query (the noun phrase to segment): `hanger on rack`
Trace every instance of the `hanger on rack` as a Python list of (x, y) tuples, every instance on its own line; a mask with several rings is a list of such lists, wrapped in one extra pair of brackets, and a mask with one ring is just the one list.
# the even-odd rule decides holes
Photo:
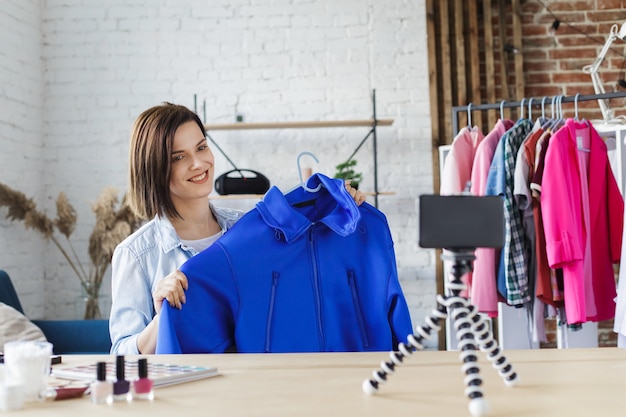
[(559, 96), (553, 96), (551, 103), (552, 108), (551, 111), (551, 119), (546, 127), (547, 130), (556, 131), (563, 120), (562, 117), (562, 106), (561, 102), (564, 95)]
[[(591, 152), (588, 141), (584, 137), (584, 135), (579, 136), (577, 135), (577, 150), (585, 152)], [(580, 121), (578, 115), (578, 99), (581, 94), (577, 93), (574, 99), (574, 104), (575, 110), (574, 121)], [(588, 121), (584, 120), (584, 124), (589, 127)]]
[(560, 127), (563, 124), (564, 120), (564, 116), (562, 104), (563, 95), (561, 95), (557, 97), (556, 103), (557, 107), (556, 106), (557, 118), (555, 128), (556, 129)]
[(470, 130), (472, 127), (471, 117), (471, 113), (472, 103), (470, 102), (467, 107), (467, 118), (468, 122), (467, 125)]
[(584, 122), (589, 128), (590, 126), (589, 121), (584, 118), (580, 119), (579, 120), (578, 111), (578, 101), (581, 94), (579, 93), (577, 93), (574, 98), (575, 116), (574, 120)]
[(544, 96), (542, 99), (541, 103), (542, 117), (543, 118), (545, 119), (545, 102), (548, 97), (549, 96)]
[(548, 98), (548, 96), (544, 96), (541, 101), (541, 117), (540, 122), (542, 129), (546, 130), (545, 129), (545, 127), (544, 127), (548, 119), (546, 118), (545, 107), (545, 102)]
[[(542, 117), (543, 119), (541, 124), (541, 128), (545, 131), (547, 131), (550, 127), (552, 123), (554, 116), (554, 111), (553, 107), (551, 107), (551, 112), (549, 117), (546, 112), (545, 106), (546, 100), (550, 97), (544, 96), (542, 100)], [(553, 106), (554, 101), (554, 97), (552, 97), (551, 104), (552, 102), (551, 106)]]
[(555, 117), (554, 108), (555, 104), (556, 96), (551, 97), (551, 110), (550, 117), (545, 120), (544, 124), (542, 124), (542, 126), (543, 130), (550, 130), (552, 125), (553, 125)]

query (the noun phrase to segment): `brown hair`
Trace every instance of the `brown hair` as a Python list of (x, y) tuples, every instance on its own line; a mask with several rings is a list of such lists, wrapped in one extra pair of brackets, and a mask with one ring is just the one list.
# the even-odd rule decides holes
[(182, 124), (192, 121), (198, 124), (203, 134), (207, 134), (199, 117), (185, 106), (165, 102), (142, 112), (134, 122), (131, 133), (129, 155), (129, 196), (128, 203), (135, 214), (145, 219), (150, 219), (157, 215), (161, 216), (165, 215), (170, 218), (182, 218), (174, 206), (170, 194), (169, 186), (171, 174), (171, 156), (175, 132)]

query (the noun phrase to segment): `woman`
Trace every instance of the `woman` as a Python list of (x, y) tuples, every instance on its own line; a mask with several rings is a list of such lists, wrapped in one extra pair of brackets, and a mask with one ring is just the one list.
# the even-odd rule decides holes
[[(163, 300), (180, 309), (185, 302), (185, 292), (188, 288), (187, 278), (177, 270), (185, 261), (208, 247), (239, 220), (244, 213), (237, 210), (215, 207), (207, 200), (214, 183), (214, 157), (208, 145), (203, 124), (195, 113), (183, 106), (165, 103), (144, 111), (134, 123), (131, 134), (129, 165), (130, 182), (129, 203), (135, 214), (146, 219), (152, 219), (117, 246), (112, 259), (112, 304), (110, 327), (113, 354), (149, 354), (155, 352), (159, 315)], [(365, 195), (345, 184), (356, 203), (360, 205), (365, 199)]]

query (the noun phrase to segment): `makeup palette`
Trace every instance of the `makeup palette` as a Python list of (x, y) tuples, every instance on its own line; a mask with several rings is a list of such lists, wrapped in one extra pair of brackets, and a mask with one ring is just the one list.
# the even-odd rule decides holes
[[(148, 377), (153, 381), (154, 387), (159, 387), (187, 382), (212, 377), (219, 375), (217, 368), (213, 367), (204, 367), (159, 363), (148, 363)], [(96, 379), (97, 363), (87, 365), (62, 368), (53, 368), (51, 375), (56, 378), (74, 380), (92, 381)], [(132, 381), (138, 378), (138, 362), (125, 360), (125, 374), (128, 380)], [(115, 381), (116, 377), (115, 361), (106, 362), (106, 379), (110, 381)]]

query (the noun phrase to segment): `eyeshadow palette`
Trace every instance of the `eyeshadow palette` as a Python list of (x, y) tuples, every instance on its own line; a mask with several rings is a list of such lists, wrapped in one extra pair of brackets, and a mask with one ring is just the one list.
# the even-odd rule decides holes
[[(148, 362), (148, 377), (153, 380), (154, 387), (159, 387), (187, 382), (211, 377), (219, 375), (216, 367), (205, 367), (158, 363), (152, 363)], [(96, 379), (96, 363), (93, 364), (62, 368), (52, 368), (51, 376), (62, 379), (92, 381)], [(138, 378), (138, 366), (137, 361), (133, 361), (125, 360), (125, 371), (126, 379), (132, 381)], [(111, 381), (115, 381), (115, 362), (107, 362), (107, 379)]]

